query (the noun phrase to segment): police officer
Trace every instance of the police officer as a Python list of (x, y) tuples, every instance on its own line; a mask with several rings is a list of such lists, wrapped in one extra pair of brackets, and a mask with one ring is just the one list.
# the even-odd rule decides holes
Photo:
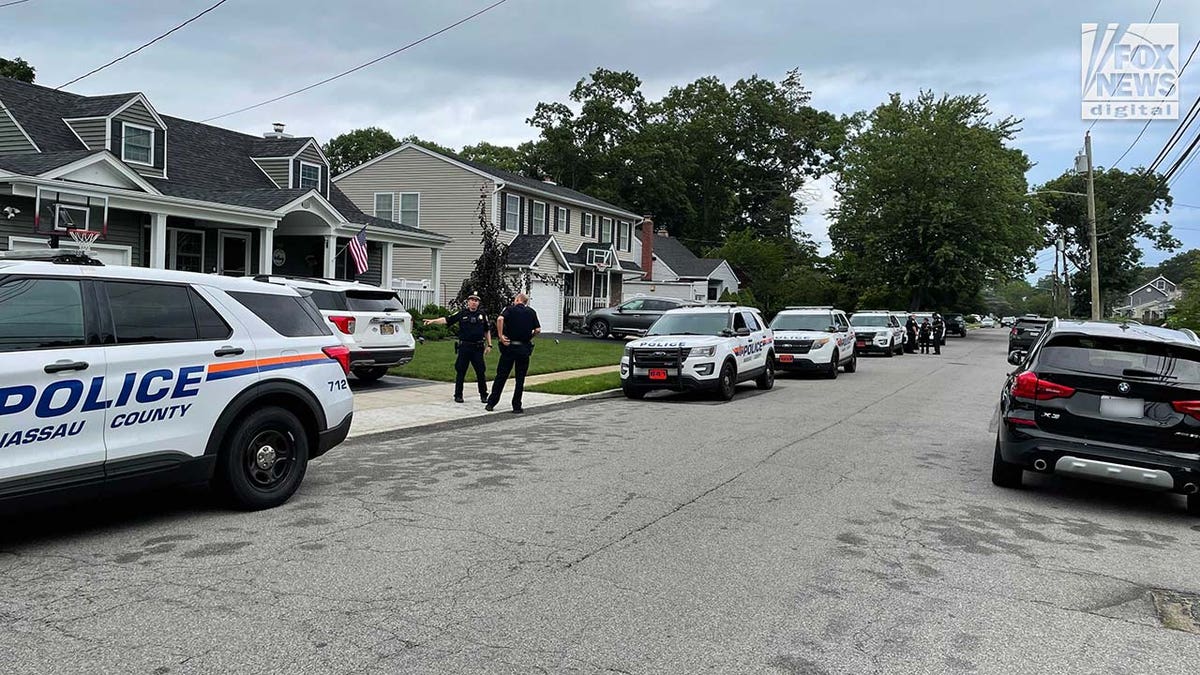
[(941, 355), (941, 345), (944, 343), (946, 331), (945, 323), (940, 314), (935, 311), (932, 316), (932, 333), (933, 345), (936, 355)]
[(464, 381), (468, 364), (474, 367), (481, 402), (487, 403), (488, 397), (486, 378), (486, 368), (484, 358), (492, 349), (492, 339), (488, 316), (480, 307), (480, 297), (473, 291), (468, 297), (466, 307), (457, 313), (446, 317), (423, 320), (425, 325), (439, 324), (448, 325), (458, 324), (458, 340), (455, 346), (457, 353), (455, 365), (456, 375), (454, 397), (455, 402), (460, 403), (464, 401), (463, 397)]
[(918, 324), (914, 315), (909, 313), (906, 323), (906, 330), (907, 340), (905, 346), (908, 353), (916, 353), (918, 345)]
[(536, 311), (527, 306), (528, 299), (525, 294), (519, 292), (514, 299), (513, 305), (505, 309), (497, 320), (497, 331), (501, 353), (491, 394), (487, 401), (486, 410), (492, 411), (498, 403), (510, 371), (515, 370), (515, 382), (512, 403), (514, 413), (522, 413), (522, 394), (530, 357), (534, 347), (532, 339), (542, 331)]

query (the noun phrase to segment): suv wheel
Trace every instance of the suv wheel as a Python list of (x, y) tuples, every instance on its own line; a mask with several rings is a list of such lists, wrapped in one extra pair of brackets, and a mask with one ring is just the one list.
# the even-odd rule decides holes
[(623, 386), (622, 389), (625, 397), (629, 399), (636, 400), (644, 399), (648, 392), (646, 390), (634, 388), (629, 386)]
[(838, 352), (835, 350), (827, 367), (825, 373), (825, 377), (829, 379), (837, 379), (839, 368), (839, 361), (840, 361)]
[(726, 361), (722, 367), (719, 378), (718, 387), (718, 395), (721, 400), (726, 401), (732, 400), (736, 391), (737, 379), (736, 368), (732, 362)]
[(761, 390), (769, 390), (773, 388), (775, 380), (774, 361), (775, 358), (773, 353), (768, 353), (765, 370), (755, 381), (757, 388)]
[(388, 368), (384, 366), (376, 366), (378, 367), (360, 368), (355, 369), (351, 372), (360, 380), (366, 382), (376, 381), (388, 373)]
[(610, 332), (610, 328), (609, 323), (601, 319), (596, 319), (589, 326), (589, 331), (592, 337), (599, 339), (606, 339)]
[(848, 362), (845, 364), (844, 369), (846, 373), (852, 373), (856, 372), (857, 368), (857, 354), (853, 354)]
[(885, 357), (890, 358), (895, 355), (895, 346), (894, 341), (890, 341), (885, 354)]
[(992, 470), (992, 481), (994, 485), (1006, 488), (1021, 488), (1023, 479), (1023, 469), (1019, 464), (1015, 464), (1004, 461), (1001, 455), (999, 439), (997, 437), (995, 447)]
[(226, 437), (219, 456), (215, 479), (234, 505), (245, 510), (257, 510), (275, 507), (287, 501), (298, 488), (304, 476), (309, 455), (308, 438), (300, 421), (290, 412), (280, 407), (267, 407), (255, 411), (239, 421)]

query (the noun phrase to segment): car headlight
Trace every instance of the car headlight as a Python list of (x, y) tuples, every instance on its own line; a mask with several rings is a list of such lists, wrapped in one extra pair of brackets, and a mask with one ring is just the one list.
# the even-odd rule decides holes
[(877, 331), (875, 335), (875, 337), (880, 338), (888, 337), (891, 333), (888, 331)]
[(698, 347), (691, 350), (690, 356), (703, 357), (712, 357), (715, 353), (715, 346), (710, 346), (706, 347)]
[(632, 348), (631, 345), (627, 344), (624, 347), (624, 355), (627, 357), (631, 356), (632, 352)]
[(830, 338), (818, 338), (812, 343), (812, 347), (815, 348), (823, 347), (825, 345), (830, 342)]

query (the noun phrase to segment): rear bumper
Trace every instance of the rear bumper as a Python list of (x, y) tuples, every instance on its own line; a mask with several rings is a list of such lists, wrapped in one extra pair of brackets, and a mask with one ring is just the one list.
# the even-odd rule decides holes
[(391, 349), (353, 349), (350, 353), (350, 360), (351, 368), (378, 366), (392, 367), (407, 364), (413, 359), (415, 348), (411, 347)]
[[(1114, 482), (1182, 493), (1184, 485), (1191, 483), (1200, 484), (1200, 458), (1191, 458), (1140, 448), (1046, 435), (1036, 430), (1017, 430), (1002, 421), (999, 437), (1001, 457), (1007, 462), (1018, 464), (1027, 470), (1036, 471), (1034, 464), (1039, 459), (1046, 462), (1044, 473), (1055, 472), (1108, 482)], [(1165, 481), (1165, 476), (1170, 476), (1171, 482)]]
[(352, 423), (353, 413), (349, 413), (342, 422), (337, 425), (319, 433), (317, 447), (312, 455), (314, 458), (322, 455), (343, 442), (346, 438), (348, 434)]

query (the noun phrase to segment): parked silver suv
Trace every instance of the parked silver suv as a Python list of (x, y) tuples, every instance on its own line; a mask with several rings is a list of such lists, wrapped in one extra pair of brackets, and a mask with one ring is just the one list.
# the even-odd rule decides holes
[(583, 325), (589, 334), (598, 339), (603, 339), (613, 335), (644, 335), (650, 327), (667, 311), (684, 307), (700, 306), (702, 303), (677, 298), (650, 296), (637, 296), (612, 307), (593, 310), (584, 317)]

